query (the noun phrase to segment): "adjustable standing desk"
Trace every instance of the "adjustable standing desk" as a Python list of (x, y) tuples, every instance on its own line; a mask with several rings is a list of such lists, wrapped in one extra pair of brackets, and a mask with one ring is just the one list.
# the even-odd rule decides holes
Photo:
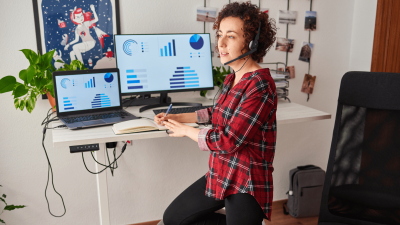
[[(164, 137), (168, 136), (165, 131), (159, 131), (118, 135), (114, 134), (110, 126), (103, 126), (94, 128), (78, 130), (58, 129), (52, 130), (53, 144), (54, 148), (78, 145), (99, 143), (100, 150), (95, 152), (95, 156), (98, 162), (106, 165), (105, 148), (105, 144), (103, 143), (131, 140), (146, 139)], [(278, 103), (277, 116), (277, 125), (318, 120), (329, 119), (331, 118), (331, 114), (314, 109), (298, 104), (280, 100)], [(100, 222), (101, 225), (110, 225), (108, 200), (107, 174), (106, 172), (96, 175), (99, 206)], [(173, 102), (196, 102), (201, 103), (204, 105), (212, 105), (214, 101), (198, 96), (192, 96), (188, 99), (188, 95), (183, 96), (179, 94), (173, 97)], [(149, 110), (139, 113), (139, 105), (125, 109), (136, 116), (151, 118), (153, 118), (154, 114), (152, 110)], [(102, 169), (96, 162), (96, 173)], [(59, 126), (60, 122), (54, 122), (52, 126)]]

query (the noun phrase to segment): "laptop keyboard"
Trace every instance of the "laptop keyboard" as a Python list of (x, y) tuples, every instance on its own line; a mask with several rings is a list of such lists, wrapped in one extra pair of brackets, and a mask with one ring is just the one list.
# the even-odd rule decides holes
[(71, 123), (87, 121), (94, 120), (110, 118), (119, 117), (130, 116), (131, 114), (124, 111), (116, 111), (118, 112), (99, 114), (83, 116), (71, 117), (63, 118), (64, 121), (69, 124)]

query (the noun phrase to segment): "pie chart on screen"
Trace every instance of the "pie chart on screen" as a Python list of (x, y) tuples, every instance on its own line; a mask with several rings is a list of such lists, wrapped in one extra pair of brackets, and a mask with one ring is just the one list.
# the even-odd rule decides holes
[(204, 44), (204, 40), (203, 39), (200, 35), (196, 34), (192, 35), (194, 36), (191, 36), (190, 40), (190, 44), (193, 49), (198, 50), (202, 48)]
[(104, 77), (104, 78), (107, 83), (111, 83), (113, 80), (113, 75), (110, 73), (106, 73)]

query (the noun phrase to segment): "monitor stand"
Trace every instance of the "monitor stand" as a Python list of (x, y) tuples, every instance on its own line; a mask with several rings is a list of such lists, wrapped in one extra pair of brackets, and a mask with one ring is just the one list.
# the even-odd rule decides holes
[(142, 97), (137, 99), (129, 100), (126, 102), (131, 102), (127, 105), (130, 106), (147, 105), (142, 107), (139, 109), (139, 113), (149, 109), (168, 106), (172, 103), (174, 107), (175, 106), (202, 106), (202, 104), (200, 103), (179, 102), (171, 102), (171, 98), (169, 97), (168, 97), (167, 93), (160, 93), (160, 97), (150, 97), (150, 95), (145, 95)]

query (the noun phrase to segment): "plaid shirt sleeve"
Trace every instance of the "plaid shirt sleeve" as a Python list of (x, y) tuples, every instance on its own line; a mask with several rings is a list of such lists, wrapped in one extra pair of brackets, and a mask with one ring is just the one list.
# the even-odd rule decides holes
[[(228, 122), (224, 125), (219, 124), (216, 128), (205, 128), (200, 131), (198, 143), (201, 150), (206, 151), (217, 151), (223, 154), (228, 154), (236, 152), (244, 148), (248, 142), (248, 140), (252, 138), (264, 123), (275, 112), (275, 94), (268, 83), (268, 81), (256, 76), (254, 78), (246, 89), (239, 103)], [(225, 108), (221, 108), (217, 110), (222, 110), (223, 114), (218, 116), (220, 116), (222, 120), (227, 112)], [(233, 111), (231, 108), (229, 111)], [(215, 111), (215, 116), (217, 115)]]
[(209, 123), (211, 119), (211, 115), (212, 107), (210, 107), (206, 109), (203, 109), (196, 111), (197, 118), (197, 122), (200, 123)]

